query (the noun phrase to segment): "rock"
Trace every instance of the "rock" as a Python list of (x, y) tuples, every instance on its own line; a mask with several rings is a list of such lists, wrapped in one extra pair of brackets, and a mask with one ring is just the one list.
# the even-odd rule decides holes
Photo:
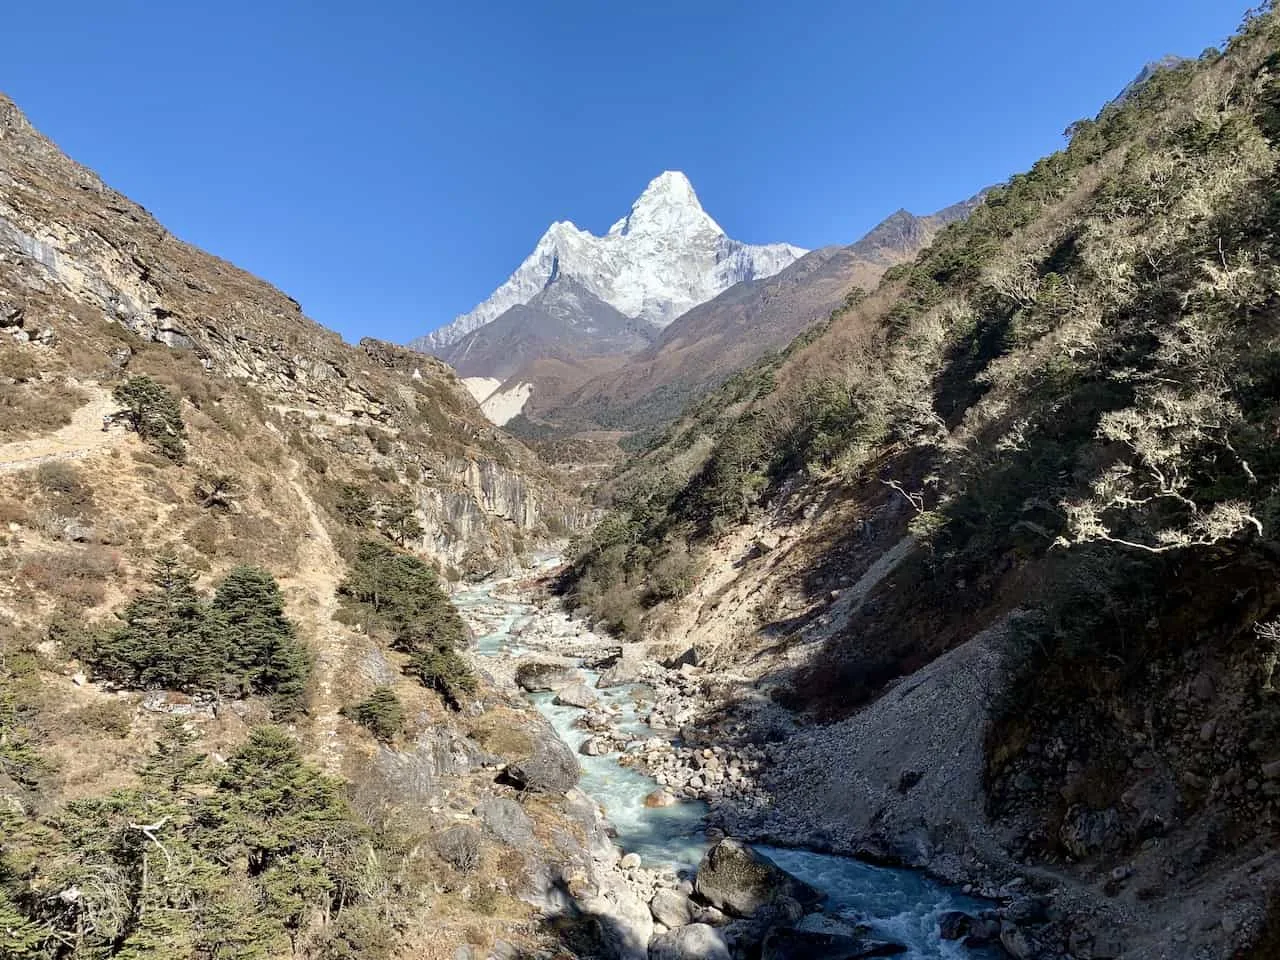
[(698, 895), (711, 904), (737, 916), (748, 917), (765, 905), (784, 897), (792, 898), (804, 907), (816, 905), (823, 899), (823, 894), (787, 872), (751, 847), (727, 837), (707, 850), (698, 868), (695, 885)]
[(648, 960), (648, 945), (653, 935), (654, 922), (647, 905), (632, 893), (621, 889), (614, 889), (597, 896), (589, 897), (578, 901), (579, 908), (586, 914), (597, 919), (602, 941), (610, 957), (620, 960)]
[(1113, 807), (1102, 811), (1093, 811), (1079, 804), (1069, 808), (1060, 828), (1059, 835), (1065, 847), (1077, 858), (1084, 859), (1096, 854), (1111, 851), (1119, 847), (1123, 839), (1123, 834), (1118, 813)]
[(727, 916), (722, 911), (717, 908), (708, 906), (699, 908), (694, 915), (694, 922), (717, 926), (723, 926), (728, 920)]
[(1280, 779), (1280, 760), (1276, 760), (1262, 765), (1261, 770), (1264, 777), (1269, 780)]
[(559, 689), (553, 701), (555, 704), (585, 709), (594, 706), (598, 699), (596, 694), (583, 683), (579, 682), (570, 684)]
[(677, 798), (672, 794), (666, 790), (657, 790), (647, 795), (644, 799), (644, 806), (647, 808), (663, 808), (671, 806), (678, 802)]
[(1202, 672), (1197, 675), (1190, 684), (1189, 691), (1192, 697), (1201, 702), (1207, 702), (1213, 699), (1215, 691), (1215, 685), (1211, 677), (1207, 674)]
[(561, 794), (576, 786), (580, 775), (580, 768), (575, 754), (561, 741), (553, 735), (549, 735), (537, 743), (532, 756), (508, 765), (504, 772), (506, 778), (520, 789), (553, 794)]
[(905, 945), (890, 942), (863, 938), (855, 938), (783, 927), (774, 927), (766, 936), (762, 947), (761, 960), (811, 960), (819, 957), (825, 960), (848, 960), (899, 955), (909, 950)]
[(640, 682), (644, 668), (649, 661), (645, 658), (646, 649), (644, 643), (630, 643), (622, 645), (621, 655), (616, 662), (600, 675), (596, 682), (596, 687), (601, 689)]
[(1001, 944), (1011, 955), (1019, 960), (1031, 960), (1036, 955), (1034, 946), (1027, 934), (1016, 925), (1007, 922), (1002, 925), (999, 939)]
[(9, 301), (0, 301), (0, 328), (9, 327), (16, 327), (21, 328), (24, 324), (24, 309), (20, 306)]
[(655, 920), (669, 928), (676, 928), (693, 923), (695, 907), (687, 896), (675, 890), (664, 889), (658, 891), (651, 900), (649, 906)]
[(1016, 924), (1039, 924), (1047, 922), (1049, 918), (1049, 903), (1041, 897), (1024, 896), (1014, 900), (1004, 908), (1003, 913), (1004, 918)]
[(625, 855), (621, 858), (620, 863), (621, 868), (625, 870), (634, 870), (640, 867), (642, 863), (642, 859), (638, 853), (631, 852)]
[(992, 910), (975, 917), (961, 911), (946, 911), (939, 918), (940, 937), (945, 940), (961, 940), (966, 947), (979, 947), (990, 943), (998, 939), (1001, 931), (1001, 923)]
[(600, 736), (593, 736), (584, 741), (580, 747), (579, 752), (584, 755), (594, 757), (603, 756), (609, 752), (609, 742)]
[(62, 530), (62, 539), (67, 542), (84, 543), (90, 542), (94, 536), (94, 528), (75, 520), (69, 520), (64, 523)]
[(946, 911), (939, 916), (939, 935), (941, 939), (950, 941), (959, 940), (967, 935), (974, 921), (973, 917), (961, 911)]
[(654, 937), (649, 944), (648, 960), (730, 960), (731, 956), (724, 936), (712, 926), (700, 922), (676, 928)]
[(570, 665), (544, 662), (524, 662), (517, 667), (515, 675), (516, 683), (527, 692), (535, 692), (552, 691), (579, 681), (578, 671)]
[(531, 821), (517, 802), (508, 798), (490, 798), (481, 802), (476, 809), (476, 813), (491, 833), (506, 844), (516, 847), (528, 846), (533, 840), (533, 829)]

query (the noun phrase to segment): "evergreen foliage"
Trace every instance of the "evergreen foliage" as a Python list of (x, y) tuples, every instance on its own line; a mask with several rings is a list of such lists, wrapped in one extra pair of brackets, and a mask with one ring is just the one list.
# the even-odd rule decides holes
[(376, 688), (366, 700), (344, 709), (344, 713), (353, 720), (369, 729), (377, 739), (387, 742), (393, 741), (404, 729), (404, 709), (398, 697), (390, 686), (382, 685)]
[(135, 431), (164, 455), (175, 462), (183, 462), (186, 452), (186, 431), (178, 399), (161, 385), (148, 376), (134, 376), (113, 389), (113, 398), (124, 407), (122, 413)]
[[(292, 739), (278, 727), (257, 727), (216, 775), (203, 762), (190, 731), (173, 722), (167, 726), (136, 787), (73, 801), (44, 818), (9, 822), (0, 838), (0, 955), (25, 960), (60, 958), (124, 958), (227, 957), (254, 960), (300, 952), (323, 956), (386, 956), (392, 938), (376, 891), (386, 889), (379, 877), (380, 855), (342, 797), (337, 783), (303, 762)], [(335, 923), (331, 932), (323, 919), (340, 918), (346, 910), (357, 911), (352, 923)]]
[(311, 666), (292, 624), (284, 615), (282, 594), (269, 573), (253, 567), (236, 567), (220, 583), (210, 603), (196, 590), (193, 574), (170, 554), (154, 560), (150, 590), (139, 595), (118, 614), (119, 625), (87, 635), (78, 652), (97, 676), (124, 687), (139, 689), (168, 689), (191, 693), (243, 696), (253, 693), (275, 697), (280, 712), (291, 711), (299, 705)]
[(457, 651), (467, 638), (465, 625), (442, 588), (434, 571), (419, 558), (377, 541), (367, 540), (360, 544), (348, 577), (339, 587), (339, 592), (364, 620), (366, 629), (378, 628), (387, 633), (392, 647), (411, 656), (407, 671), (439, 693), (453, 706), (459, 706), (463, 696), (475, 693), (476, 682), (473, 672)]

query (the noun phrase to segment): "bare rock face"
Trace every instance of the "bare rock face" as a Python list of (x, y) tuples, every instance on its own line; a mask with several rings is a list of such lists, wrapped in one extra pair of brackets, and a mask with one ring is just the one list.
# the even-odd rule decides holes
[(765, 906), (785, 898), (796, 901), (803, 907), (809, 907), (822, 902), (823, 894), (784, 870), (767, 857), (745, 844), (726, 837), (708, 850), (698, 867), (695, 888), (700, 897), (718, 908), (740, 917), (750, 917)]
[(731, 955), (723, 934), (715, 928), (706, 924), (698, 923), (679, 927), (654, 936), (649, 945), (649, 960), (730, 960)]
[(520, 848), (529, 846), (533, 840), (533, 828), (532, 823), (518, 802), (508, 798), (489, 798), (479, 804), (476, 811), (487, 829), (501, 841), (511, 846)]
[(577, 785), (580, 775), (580, 768), (576, 757), (572, 751), (549, 730), (548, 735), (538, 741), (533, 754), (529, 757), (508, 765), (503, 773), (519, 789), (551, 794), (563, 794)]

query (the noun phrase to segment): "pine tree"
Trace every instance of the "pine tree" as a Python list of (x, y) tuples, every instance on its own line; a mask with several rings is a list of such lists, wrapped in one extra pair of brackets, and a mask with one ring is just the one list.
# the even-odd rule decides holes
[(234, 568), (219, 585), (212, 603), (212, 610), (225, 637), (228, 650), (227, 674), (229, 686), (242, 695), (250, 692), (274, 694), (283, 713), (297, 706), (304, 692), (310, 667), (306, 652), (297, 639), (294, 624), (285, 616), (283, 596), (276, 581), (267, 571), (255, 567), (242, 566)]
[(0, 886), (0, 957), (16, 960), (44, 960), (48, 956), (43, 947), (52, 937), (52, 930), (46, 926), (35, 922), (22, 913), (6, 891)]
[(136, 597), (119, 615), (122, 624), (91, 641), (88, 657), (96, 675), (122, 685), (138, 688), (159, 688), (189, 691), (216, 691), (221, 681), (226, 655), (225, 637), (209, 617), (194, 584), (194, 575), (171, 554), (156, 558), (150, 580), (153, 589)]
[(193, 749), (200, 736), (180, 718), (170, 717), (165, 720), (153, 752), (138, 771), (145, 786), (175, 795), (182, 793), (193, 783), (199, 781), (207, 757)]
[(136, 432), (171, 460), (182, 462), (185, 458), (185, 445), (186, 431), (178, 400), (160, 384), (146, 376), (135, 376), (113, 389), (113, 398), (126, 407), (122, 412)]

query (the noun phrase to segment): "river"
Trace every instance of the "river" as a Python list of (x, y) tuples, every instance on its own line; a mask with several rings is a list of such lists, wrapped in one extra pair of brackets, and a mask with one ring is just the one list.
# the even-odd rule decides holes
[[(827, 894), (826, 913), (869, 925), (873, 936), (907, 945), (907, 958), (977, 958), (1003, 955), (995, 952), (969, 949), (938, 937), (938, 919), (944, 912), (958, 909), (972, 914), (992, 906), (941, 885), (916, 872), (876, 866), (858, 860), (799, 849), (755, 845), (781, 867)], [(646, 866), (693, 870), (710, 844), (704, 833), (707, 806), (691, 800), (663, 808), (646, 808), (644, 798), (656, 789), (656, 783), (638, 770), (618, 764), (615, 754), (593, 757), (578, 754), (582, 772), (580, 787), (603, 807), (622, 851), (639, 853)], [(518, 637), (539, 617), (556, 618), (556, 614), (516, 596), (512, 580), (492, 580), (460, 591), (452, 598), (476, 636), (475, 650), (482, 655), (516, 659), (542, 652), (522, 645)], [(642, 740), (654, 735), (644, 720), (645, 707), (637, 701), (637, 691), (626, 686), (597, 690), (601, 700), (619, 707), (618, 728)], [(553, 703), (550, 692), (529, 697), (575, 753), (590, 734), (574, 725), (582, 710)], [(586, 685), (593, 687), (598, 674), (583, 667)]]

